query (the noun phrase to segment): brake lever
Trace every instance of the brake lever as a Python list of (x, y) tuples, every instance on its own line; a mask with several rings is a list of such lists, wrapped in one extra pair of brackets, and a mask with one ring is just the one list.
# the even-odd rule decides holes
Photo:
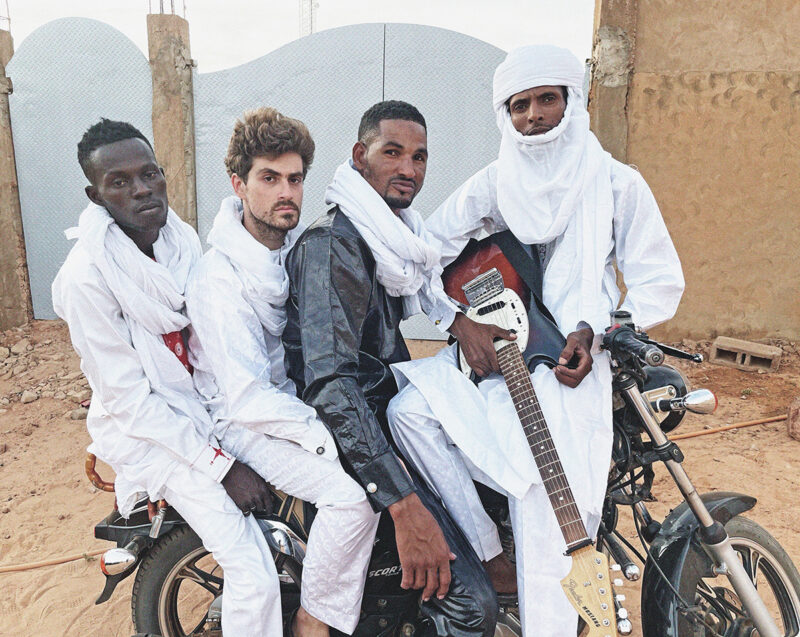
[(678, 349), (647, 338), (640, 338), (641, 341), (650, 344), (655, 345), (661, 349), (665, 354), (677, 358), (687, 360), (697, 363), (701, 363), (705, 360), (702, 354), (694, 354), (687, 352)]

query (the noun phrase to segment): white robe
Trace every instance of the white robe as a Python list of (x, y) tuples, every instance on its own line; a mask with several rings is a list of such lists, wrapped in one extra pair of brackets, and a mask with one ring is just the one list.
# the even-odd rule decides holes
[[(573, 635), (576, 617), (557, 583), (569, 571), (569, 561), (561, 555), (566, 547), (503, 380), (494, 375), (475, 387), (456, 367), (453, 352), (448, 349), (433, 358), (392, 365), (401, 390), (390, 406), (390, 421), (398, 443), (419, 447), (408, 451), (418, 463), (441, 463), (445, 455), (431, 451), (432, 427), (439, 424), (446, 435), (436, 445), (454, 443), (465, 457), (460, 470), (510, 495), (517, 548), (520, 601), (525, 635)], [(623, 273), (628, 292), (622, 308), (631, 311), (637, 324), (647, 328), (672, 317), (684, 288), (679, 260), (654, 199), (643, 178), (633, 169), (610, 159), (611, 188), (615, 207), (606, 227), (600, 227), (595, 239), (596, 254), (606, 255), (599, 298), (591, 300), (594, 307), (605, 307), (605, 317), (620, 303), (613, 260)], [(558, 383), (552, 371), (540, 365), (531, 377), (588, 533), (593, 537), (599, 524), (612, 443), (611, 375), (607, 354), (595, 350), (593, 370), (575, 390)], [(455, 260), (469, 239), (506, 229), (496, 198), (496, 163), (487, 166), (454, 192), (426, 222), (429, 230), (441, 241), (443, 266)], [(553, 303), (571, 292), (562, 288), (570, 273), (554, 269), (551, 262), (544, 274), (544, 301), (567, 309), (555, 316), (564, 335), (576, 329), (578, 319), (568, 303)], [(482, 529), (480, 503), (468, 488), (459, 496), (473, 511), (453, 513)], [(598, 315), (587, 317), (598, 338), (609, 322)], [(447, 504), (448, 497), (446, 483), (437, 488)], [(418, 409), (420, 394), (425, 398), (429, 411)], [(425, 475), (434, 475), (436, 467), (421, 467)], [(493, 558), (478, 545), (475, 550), (486, 559)], [(554, 250), (558, 250), (562, 238), (556, 238)]]
[(284, 350), (280, 337), (270, 334), (261, 324), (255, 311), (245, 298), (242, 283), (225, 255), (212, 247), (193, 270), (187, 289), (187, 312), (192, 322), (189, 341), (190, 360), (195, 368), (194, 379), (195, 385), (215, 421), (215, 432), (220, 436), (232, 421), (256, 432), (292, 441), (315, 454), (322, 447), (325, 459), (337, 459), (337, 450), (331, 435), (314, 410), (296, 397), (294, 383), (287, 377), (284, 362)]
[[(284, 361), (284, 349), (279, 335), (270, 333), (247, 298), (242, 277), (222, 250), (210, 248), (192, 272), (186, 294), (187, 313), (191, 320), (189, 347), (195, 384), (215, 422), (215, 431), (228, 448), (280, 490), (315, 504), (319, 510), (310, 531), (304, 567), (301, 602), (304, 609), (328, 625), (348, 634), (357, 626), (369, 559), (379, 517), (373, 511), (362, 488), (341, 468), (333, 438), (312, 407), (297, 399), (293, 382), (287, 378)], [(246, 233), (236, 239), (249, 242), (248, 250), (281, 265), (295, 235), (287, 236), (287, 243), (278, 251), (270, 251)], [(270, 446), (255, 455), (252, 450), (263, 447), (264, 439)]]
[[(219, 483), (232, 462), (231, 454), (217, 455), (220, 444), (213, 435), (210, 418), (192, 419), (186, 414), (198, 410), (205, 414), (187, 371), (180, 363), (173, 368), (178, 378), (188, 381), (189, 391), (182, 395), (174, 394), (172, 403), (152, 390), (138, 351), (133, 347), (129, 321), (86, 247), (80, 242), (73, 247), (53, 284), (54, 309), (69, 325), (71, 339), (93, 393), (86, 424), (93, 441), (88, 450), (110, 465), (116, 473), (115, 488), (120, 513), (128, 516), (139, 492), (147, 492), (152, 500), (166, 498), (201, 538), (226, 573), (226, 587), (223, 599), (223, 629), (226, 634), (281, 634), (280, 596), (277, 575), (268, 545), (254, 518), (245, 518)], [(163, 347), (168, 356), (174, 356), (159, 339), (152, 339), (153, 347)], [(252, 453), (260, 452), (251, 445)], [(270, 451), (261, 449), (262, 456)]]
[[(140, 355), (132, 344), (131, 331), (125, 314), (86, 247), (79, 241), (71, 250), (53, 282), (53, 302), (56, 313), (68, 323), (73, 346), (81, 358), (81, 368), (89, 383), (93, 394), (86, 425), (93, 441), (88, 449), (116, 471), (116, 492), (120, 513), (128, 516), (139, 492), (147, 492), (154, 501), (163, 497), (162, 487), (177, 465), (186, 464), (203, 472), (218, 483), (224, 477), (219, 460), (212, 463), (217, 445), (209, 418), (194, 419), (189, 416), (200, 405), (198, 396), (191, 388), (191, 377), (181, 365), (175, 365), (175, 373), (184, 376), (190, 390), (170, 404), (161, 396), (151, 390), (151, 382), (144, 371)], [(160, 339), (152, 339), (153, 346), (167, 348)]]

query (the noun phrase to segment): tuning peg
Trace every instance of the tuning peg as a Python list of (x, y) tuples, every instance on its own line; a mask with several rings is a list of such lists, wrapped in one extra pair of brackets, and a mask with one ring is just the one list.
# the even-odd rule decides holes
[(621, 566), (618, 564), (613, 564), (610, 566), (610, 570), (613, 571), (621, 571)]
[(627, 619), (621, 619), (617, 624), (617, 630), (620, 635), (630, 635), (632, 632), (632, 626), (631, 622)]
[(624, 608), (619, 608), (617, 612), (617, 617), (621, 620), (627, 619), (628, 617), (628, 611)]
[(625, 601), (626, 600), (626, 596), (622, 594), (619, 594), (615, 595), (615, 600), (620, 603)]

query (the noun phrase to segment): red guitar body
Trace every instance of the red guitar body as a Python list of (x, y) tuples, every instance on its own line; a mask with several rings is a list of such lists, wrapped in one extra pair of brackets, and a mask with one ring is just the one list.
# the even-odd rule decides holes
[(446, 267), (442, 276), (445, 292), (452, 298), (463, 304), (468, 305), (462, 286), (479, 275), (493, 268), (497, 269), (502, 276), (505, 287), (514, 290), (524, 302), (527, 310), (530, 304), (530, 290), (503, 253), (501, 249), (493, 242), (491, 236), (477, 242), (470, 242), (455, 261)]
[(566, 341), (554, 322), (540, 311), (536, 303), (531, 303), (532, 295), (529, 288), (495, 241), (492, 235), (479, 241), (471, 240), (456, 260), (445, 268), (442, 276), (445, 292), (451, 297), (466, 305), (467, 299), (461, 287), (481, 274), (495, 267), (501, 274), (506, 288), (513, 289), (523, 301), (528, 314), (529, 324), (528, 344), (522, 356), (531, 372), (537, 364), (544, 363), (551, 367), (555, 366)]

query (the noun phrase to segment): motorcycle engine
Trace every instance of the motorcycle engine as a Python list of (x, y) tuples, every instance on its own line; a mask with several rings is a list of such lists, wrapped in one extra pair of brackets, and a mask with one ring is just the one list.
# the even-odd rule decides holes
[[(646, 378), (643, 389), (643, 397), (650, 402), (660, 399), (675, 398), (685, 396), (689, 390), (688, 381), (678, 370), (667, 364), (656, 367), (648, 366), (643, 367)], [(638, 431), (638, 414), (617, 395), (614, 395), (614, 421)], [(668, 433), (677, 428), (685, 414), (682, 410), (668, 413), (656, 412), (656, 417), (659, 421), (662, 431)]]

